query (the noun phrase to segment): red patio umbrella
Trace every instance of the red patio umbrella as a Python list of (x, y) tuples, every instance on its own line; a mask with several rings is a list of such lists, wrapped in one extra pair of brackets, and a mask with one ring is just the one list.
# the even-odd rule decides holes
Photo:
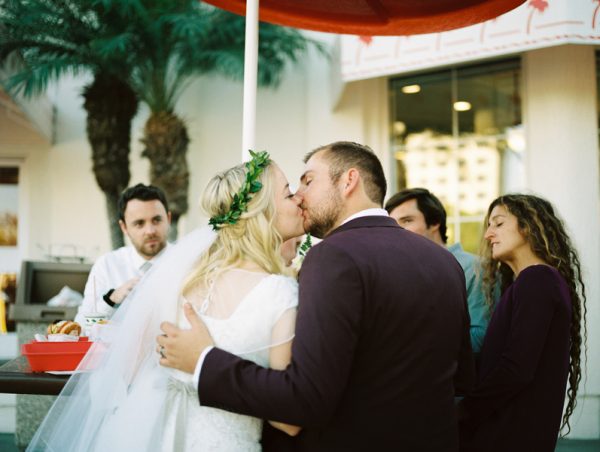
[(259, 12), (259, 0), (205, 0), (210, 4), (237, 14), (246, 15), (246, 38), (244, 90), (243, 141), (243, 159), (248, 157), (247, 150), (254, 148), (256, 98), (256, 88), (258, 20), (287, 26), (331, 33), (365, 35), (407, 35), (440, 32), (472, 25), (494, 18), (523, 4), (526, 0), (261, 0)]
[[(363, 35), (407, 35), (439, 32), (459, 28), (478, 23), (494, 18), (515, 8), (526, 0), (261, 0), (259, 17), (261, 21), (299, 28), (333, 33)], [(208, 3), (241, 15), (245, 14), (247, 1), (243, 0), (207, 0)]]

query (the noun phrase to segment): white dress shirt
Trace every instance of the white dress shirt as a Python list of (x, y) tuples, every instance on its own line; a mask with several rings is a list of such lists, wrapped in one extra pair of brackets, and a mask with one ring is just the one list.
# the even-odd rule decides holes
[(103, 300), (103, 296), (111, 289), (116, 289), (129, 280), (135, 277), (141, 277), (145, 271), (149, 268), (148, 263), (155, 263), (162, 253), (150, 260), (145, 259), (139, 255), (133, 246), (126, 246), (110, 252), (98, 258), (91, 270), (84, 291), (84, 297), (81, 305), (74, 320), (83, 326), (85, 322), (85, 315), (92, 314), (106, 315), (109, 319), (117, 309), (110, 306)]
[(349, 217), (344, 220), (340, 225), (340, 226), (348, 222), (357, 218), (369, 216), (383, 216), (388, 217), (389, 215), (385, 209), (381, 208), (369, 208), (355, 213)]

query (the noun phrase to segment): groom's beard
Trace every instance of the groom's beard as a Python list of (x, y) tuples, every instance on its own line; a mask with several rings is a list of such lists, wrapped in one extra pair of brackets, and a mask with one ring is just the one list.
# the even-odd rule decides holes
[(335, 189), (329, 191), (326, 202), (324, 202), (315, 207), (310, 208), (302, 206), (306, 213), (304, 224), (305, 231), (315, 237), (319, 238), (323, 238), (333, 229), (337, 222), (343, 207), (342, 204), (342, 199), (340, 195)]

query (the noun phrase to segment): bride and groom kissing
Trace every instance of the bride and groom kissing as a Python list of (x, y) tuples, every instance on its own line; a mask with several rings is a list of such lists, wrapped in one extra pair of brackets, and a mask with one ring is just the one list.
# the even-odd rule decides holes
[[(434, 243), (401, 228), (382, 209), (387, 184), (379, 160), (367, 146), (349, 142), (335, 142), (308, 153), (297, 194), (291, 193), (286, 178), (266, 153), (253, 154), (253, 160), (213, 177), (201, 201), (213, 228), (201, 228), (179, 241), (149, 273), (112, 320), (116, 329), (110, 346), (95, 344), (61, 394), (30, 445), (29, 450), (279, 451), (284, 450), (329, 451), (396, 450), (419, 451), (458, 451), (458, 434), (454, 398), (470, 386), (474, 377), (463, 271), (453, 256)], [(296, 283), (278, 252), (282, 241), (305, 232), (324, 239), (307, 253)], [(262, 419), (266, 419), (264, 431), (261, 442)]]

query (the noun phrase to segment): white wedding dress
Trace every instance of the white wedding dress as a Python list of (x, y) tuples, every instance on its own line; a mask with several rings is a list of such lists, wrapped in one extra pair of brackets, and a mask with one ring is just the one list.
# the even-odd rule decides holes
[[(181, 240), (171, 253), (149, 271), (133, 298), (111, 321), (115, 328), (108, 351), (103, 344), (95, 344), (84, 360), (59, 397), (30, 444), (27, 451), (96, 451), (127, 452), (135, 451), (180, 452), (195, 451), (243, 452), (260, 451), (262, 420), (200, 405), (192, 375), (159, 366), (155, 341), (161, 321), (167, 320), (183, 328), (190, 328), (181, 308), (183, 300), (180, 291), (184, 278), (197, 259), (198, 253), (208, 248), (215, 235), (203, 229)], [(267, 367), (270, 349), (293, 339), (298, 294), (296, 281), (290, 277), (232, 269), (220, 275), (208, 294), (196, 308), (209, 330), (216, 346)]]
[[(291, 340), (295, 318), (295, 309), (297, 302), (297, 283), (290, 278), (278, 275), (256, 275), (261, 279), (240, 302), (231, 315), (224, 319), (201, 315), (218, 347), (236, 354), (265, 367), (269, 367), (269, 347)], [(199, 406), (197, 390), (192, 381), (192, 375), (174, 371), (169, 381), (169, 392), (167, 405), (165, 410), (166, 418), (161, 451), (166, 452), (186, 451), (253, 452), (261, 450), (260, 441), (263, 421), (256, 418), (207, 407)], [(244, 275), (237, 280), (236, 288), (243, 287), (246, 280), (253, 275)], [(190, 327), (184, 317), (181, 322), (181, 327)], [(274, 334), (276, 324), (278, 332)]]

